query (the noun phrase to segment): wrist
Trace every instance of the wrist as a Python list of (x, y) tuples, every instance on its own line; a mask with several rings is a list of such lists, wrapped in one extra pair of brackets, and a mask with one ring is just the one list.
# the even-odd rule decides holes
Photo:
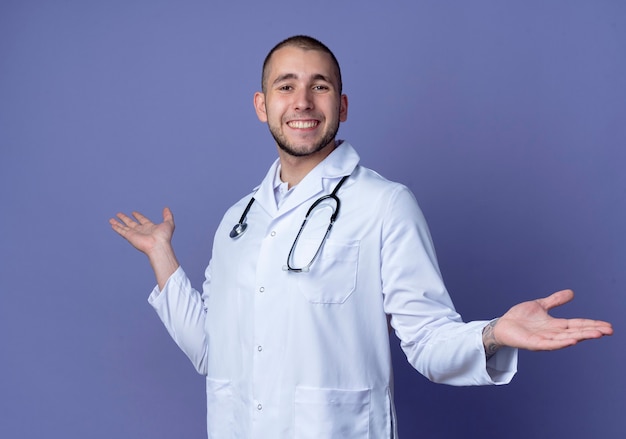
[(482, 334), (483, 344), (485, 352), (485, 355), (487, 359), (491, 358), (499, 349), (503, 347), (497, 339), (495, 333), (495, 327), (499, 321), (499, 317), (490, 321), (483, 329)]
[(178, 268), (180, 265), (175, 255), (173, 248), (168, 242), (164, 244), (155, 246), (147, 255), (152, 268), (155, 274), (158, 286), (161, 290), (169, 278)]

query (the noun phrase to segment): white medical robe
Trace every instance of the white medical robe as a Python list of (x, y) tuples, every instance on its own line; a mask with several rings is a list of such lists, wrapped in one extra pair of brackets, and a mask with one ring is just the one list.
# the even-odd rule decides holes
[[(456, 385), (502, 384), (510, 381), (516, 370), (517, 350), (504, 348), (486, 363), (481, 334), (486, 321), (463, 323), (444, 286), (427, 226), (413, 195), (405, 186), (387, 180), (371, 170), (358, 165), (359, 158), (355, 150), (345, 141), (297, 185), (278, 210), (272, 185), (278, 162), (274, 164), (254, 194), (255, 200), (247, 216), (248, 230), (236, 240), (228, 236), (252, 195), (245, 197), (226, 212), (217, 232), (202, 294), (193, 289), (181, 267), (173, 274), (161, 292), (155, 288), (149, 299), (172, 337), (206, 379), (208, 438), (306, 438), (379, 439), (396, 437), (392, 389), (392, 372), (387, 315), (410, 364), (432, 381)], [(284, 270), (288, 254), (308, 209), (316, 199), (331, 192), (342, 176), (351, 175), (338, 192), (341, 203), (338, 218), (309, 272), (295, 273)], [(294, 266), (305, 266), (316, 251), (327, 225), (329, 207), (319, 208), (297, 244), (293, 260)]]

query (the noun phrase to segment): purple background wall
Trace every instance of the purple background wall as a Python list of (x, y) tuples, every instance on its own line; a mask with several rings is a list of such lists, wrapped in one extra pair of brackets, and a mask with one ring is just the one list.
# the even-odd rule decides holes
[(203, 380), (169, 338), (145, 300), (154, 282), (146, 259), (111, 232), (106, 220), (118, 211), (136, 209), (156, 218), (167, 204), (178, 218), (175, 243), (180, 260), (198, 287), (207, 261), (214, 231), (224, 209), (255, 185), (276, 155), (266, 128), (255, 118), (251, 96), (259, 87), (260, 65), (267, 50), (280, 39), (295, 33), (309, 33), (325, 41), (341, 60), (351, 112), (340, 133), (359, 149), (364, 164), (412, 187), (429, 221), (445, 278), (458, 308), (467, 320), (497, 316), (514, 303), (571, 287), (578, 297), (556, 315), (597, 317), (614, 322), (616, 336), (554, 353), (520, 353), (520, 372), (509, 387), (457, 388), (431, 384), (409, 368), (393, 342), (400, 430), (403, 437), (626, 438), (624, 358), (626, 259), (626, 3), (620, 0), (528, 2), (474, 1), (315, 2), (103, 1), (0, 1), (0, 438), (204, 438), (205, 432)]

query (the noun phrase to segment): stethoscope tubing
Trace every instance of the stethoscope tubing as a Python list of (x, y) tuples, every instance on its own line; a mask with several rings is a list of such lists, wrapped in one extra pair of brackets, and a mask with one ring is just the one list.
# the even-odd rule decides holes
[[(350, 174), (344, 176), (335, 187), (331, 194), (324, 195), (317, 199), (308, 209), (302, 224), (294, 240), (287, 258), (287, 263), (282, 269), (293, 272), (308, 272), (311, 265), (320, 252), (339, 214), (341, 202), (339, 198), (336, 194), (343, 184), (350, 176)], [(329, 224), (319, 247), (311, 260), (308, 264), (301, 268), (292, 267), (290, 262), (300, 236), (306, 225), (312, 212), (319, 204), (328, 199), (333, 199), (336, 203), (336, 207), (330, 218)], [(238, 222), (229, 233), (230, 238), (236, 239), (243, 235), (247, 228), (246, 218), (255, 200), (254, 195), (246, 206)]]

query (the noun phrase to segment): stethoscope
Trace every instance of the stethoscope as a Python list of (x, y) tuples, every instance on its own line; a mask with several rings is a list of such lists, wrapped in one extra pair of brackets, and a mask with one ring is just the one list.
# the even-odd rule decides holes
[[(287, 263), (283, 268), (284, 271), (297, 272), (308, 272), (312, 264), (320, 252), (326, 240), (328, 235), (336, 220), (340, 209), (340, 200), (336, 194), (341, 187), (350, 175), (345, 175), (335, 187), (332, 193), (323, 196), (319, 198), (311, 205), (306, 214), (303, 222), (294, 240), (287, 258)], [(327, 200), (333, 200), (336, 205), (334, 211), (330, 217), (329, 223), (320, 244), (317, 249), (310, 262), (302, 267), (295, 267), (291, 265), (292, 257), (300, 237), (308, 221), (311, 214), (319, 204)], [(247, 224), (246, 220), (248, 212), (255, 201), (255, 197), (252, 197), (245, 208), (238, 222), (229, 233), (230, 238), (235, 239), (239, 238), (247, 230)]]

